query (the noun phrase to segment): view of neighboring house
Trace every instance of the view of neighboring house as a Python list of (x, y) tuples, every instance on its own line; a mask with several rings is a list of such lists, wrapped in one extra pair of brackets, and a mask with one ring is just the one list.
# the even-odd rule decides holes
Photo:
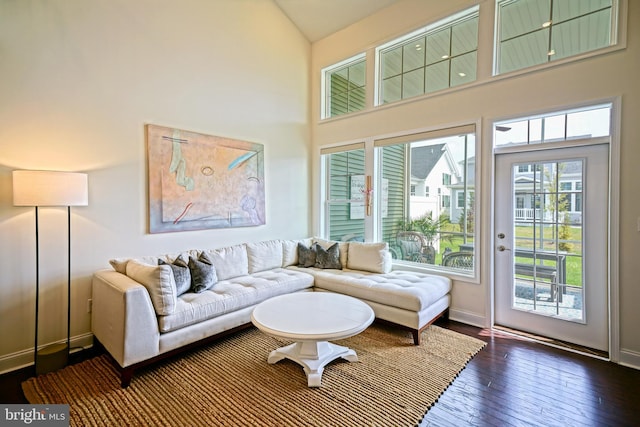
[[(582, 173), (581, 162), (564, 162), (559, 164), (520, 164), (514, 172), (515, 192), (515, 207), (514, 217), (516, 221), (531, 221), (535, 219), (553, 220), (553, 213), (557, 211), (559, 215), (558, 221), (565, 221), (564, 215), (568, 215), (568, 222), (574, 224), (582, 224)], [(556, 191), (563, 194), (557, 200), (559, 207), (555, 207), (556, 199), (553, 195)], [(557, 174), (557, 178), (553, 177)]]
[(410, 187), (410, 218), (416, 218), (431, 212), (434, 218), (450, 212), (452, 195), (449, 185), (460, 182), (461, 178), (459, 169), (446, 143), (432, 145), (412, 147), (411, 152)]

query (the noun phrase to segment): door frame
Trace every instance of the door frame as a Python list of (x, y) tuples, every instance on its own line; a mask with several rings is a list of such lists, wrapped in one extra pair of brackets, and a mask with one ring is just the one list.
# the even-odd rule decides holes
[[(489, 213), (483, 222), (490, 233), (490, 237), (482, 246), (488, 259), (486, 276), (488, 281), (485, 304), (486, 320), (486, 326), (492, 328), (495, 324), (495, 294), (494, 290), (495, 276), (495, 267), (496, 228), (493, 220), (495, 213), (494, 201), (496, 189), (495, 171), (496, 163), (496, 155), (502, 153), (546, 149), (545, 144), (509, 147), (493, 147), (493, 123), (524, 116), (543, 114), (556, 110), (566, 110), (600, 104), (611, 103), (611, 113), (609, 147), (609, 213), (608, 234), (609, 238), (607, 247), (609, 271), (608, 275), (609, 285), (609, 358), (612, 362), (620, 363), (620, 316), (619, 283), (620, 195), (620, 158), (621, 96), (596, 100), (566, 106), (519, 113), (514, 115), (492, 119), (483, 130), (483, 139), (490, 143), (482, 144), (486, 149), (482, 152), (489, 157), (490, 176), (489, 189), (484, 193), (491, 195), (485, 211)], [(579, 146), (583, 144), (572, 141), (566, 141), (554, 144), (554, 148)]]

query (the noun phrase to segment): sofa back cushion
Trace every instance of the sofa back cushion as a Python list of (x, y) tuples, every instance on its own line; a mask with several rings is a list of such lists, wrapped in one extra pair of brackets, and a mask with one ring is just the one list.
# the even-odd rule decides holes
[(258, 272), (282, 267), (283, 263), (283, 242), (280, 240), (270, 240), (254, 243), (247, 243), (246, 248), (248, 260), (248, 272), (251, 274)]
[(347, 265), (348, 269), (368, 271), (376, 273), (387, 273), (391, 271), (392, 265), (392, 258), (388, 248), (388, 242), (374, 243), (349, 242), (348, 250)]
[(311, 237), (306, 239), (294, 240), (283, 240), (283, 262), (282, 267), (286, 267), (299, 264), (298, 253), (298, 243), (300, 243), (307, 247), (311, 246)]
[(248, 271), (248, 261), (246, 245), (241, 244), (213, 250), (208, 250), (204, 251), (212, 262), (215, 268), (218, 281), (224, 280), (249, 274)]
[(136, 260), (129, 260), (126, 264), (126, 275), (144, 286), (148, 292), (157, 315), (168, 315), (174, 312), (177, 302), (177, 295), (176, 286), (172, 270), (169, 265), (154, 265), (144, 264)]

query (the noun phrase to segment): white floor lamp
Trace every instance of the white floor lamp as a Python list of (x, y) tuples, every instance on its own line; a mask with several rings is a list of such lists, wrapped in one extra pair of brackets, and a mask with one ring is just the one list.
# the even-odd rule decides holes
[[(71, 221), (70, 206), (88, 206), (88, 179), (87, 174), (81, 173), (50, 171), (18, 170), (13, 172), (13, 206), (35, 206), (36, 271), (35, 332), (34, 357), (34, 367), (36, 375), (62, 368), (67, 364), (70, 347), (70, 327), (71, 265)], [(38, 351), (39, 281), (39, 250), (38, 207), (55, 207), (57, 206), (67, 207), (68, 245), (67, 317), (67, 335), (66, 344), (53, 345)]]

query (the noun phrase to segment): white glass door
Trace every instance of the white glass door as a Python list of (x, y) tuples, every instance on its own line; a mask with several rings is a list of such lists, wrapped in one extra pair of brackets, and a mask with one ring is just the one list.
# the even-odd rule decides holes
[(496, 155), (495, 222), (495, 324), (512, 328), (608, 352), (609, 340), (608, 303), (608, 144), (586, 146), (530, 151)]

